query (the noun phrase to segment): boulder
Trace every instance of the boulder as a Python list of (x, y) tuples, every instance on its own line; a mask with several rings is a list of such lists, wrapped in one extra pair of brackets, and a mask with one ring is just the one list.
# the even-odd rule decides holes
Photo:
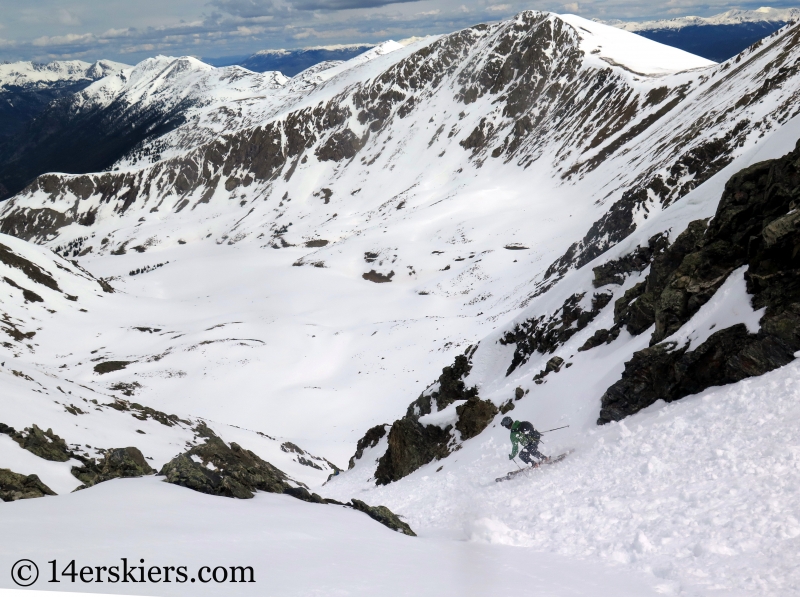
[(57, 495), (51, 489), (41, 482), (37, 475), (24, 475), (16, 473), (8, 469), (0, 469), (0, 500), (7, 502), (26, 499)]
[(407, 523), (404, 522), (388, 508), (384, 506), (369, 506), (364, 502), (353, 498), (348, 505), (353, 508), (364, 513), (385, 526), (393, 530), (409, 536), (416, 537), (416, 535)]
[(305, 501), (325, 503), (317, 494), (312, 494), (304, 487), (291, 485), (289, 477), (271, 464), (263, 460), (251, 451), (244, 449), (233, 441), (229, 446), (208, 430), (206, 442), (198, 445), (179, 455), (162, 467), (160, 473), (166, 477), (165, 481), (207, 494), (243, 499), (252, 498), (256, 490), (274, 493), (284, 493)]
[(65, 441), (57, 435), (50, 429), (43, 431), (34, 423), (31, 428), (27, 428), (21, 433), (16, 433), (11, 436), (21, 447), (42, 458), (50, 461), (65, 462), (71, 459), (72, 455)]
[(407, 417), (395, 421), (389, 432), (387, 450), (380, 459), (375, 474), (375, 480), (378, 485), (384, 485), (402, 478), (435, 459), (445, 458), (450, 452), (448, 444), (452, 438), (450, 425), (443, 429), (434, 425), (424, 426), (414, 417)]
[(455, 428), (460, 432), (462, 441), (475, 437), (483, 431), (495, 417), (499, 411), (496, 405), (489, 400), (482, 400), (477, 397), (472, 397), (456, 408), (458, 419)]
[(92, 461), (86, 461), (81, 467), (72, 467), (72, 474), (84, 483), (77, 489), (84, 489), (105, 481), (117, 478), (124, 478), (139, 477), (154, 474), (155, 470), (150, 467), (139, 449), (133, 447), (109, 449), (100, 463), (96, 464)]

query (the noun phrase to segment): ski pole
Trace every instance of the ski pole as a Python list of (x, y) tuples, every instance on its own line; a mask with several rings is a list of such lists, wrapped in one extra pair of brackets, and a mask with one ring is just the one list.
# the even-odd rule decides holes
[(518, 468), (520, 470), (522, 470), (522, 467), (520, 467), (515, 458), (512, 458), (512, 460)]
[(568, 425), (565, 426), (541, 432), (542, 433), (547, 433), (553, 431), (562, 429), (567, 428), (570, 426)]

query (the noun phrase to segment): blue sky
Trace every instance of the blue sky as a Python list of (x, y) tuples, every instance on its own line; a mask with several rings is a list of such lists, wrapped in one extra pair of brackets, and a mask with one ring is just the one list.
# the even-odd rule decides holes
[[(0, 60), (113, 59), (132, 64), (155, 54), (213, 57), (250, 54), (261, 49), (287, 48), (379, 41), (450, 32), (476, 23), (506, 18), (522, 10), (533, 9), (576, 13), (589, 18), (636, 20), (692, 15), (709, 16), (734, 8), (754, 9), (762, 3), (698, 2), (691, 0), (665, 0), (658, 2), (619, 0), (409, 0), (398, 2), (381, 0), (0, 0)], [(774, 8), (797, 6), (800, 2), (770, 2)]]

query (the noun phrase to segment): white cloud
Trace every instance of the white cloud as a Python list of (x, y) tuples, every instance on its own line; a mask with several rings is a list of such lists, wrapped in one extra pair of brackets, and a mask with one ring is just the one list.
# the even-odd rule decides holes
[(579, 3), (575, 2), (571, 2), (573, 3), (568, 3), (563, 5), (563, 9), (567, 12), (576, 14), (580, 12), (581, 10)]
[(254, 36), (265, 32), (266, 28), (261, 26), (250, 27), (238, 26), (236, 30), (232, 32), (232, 35), (239, 36)]
[(33, 40), (32, 44), (37, 47), (41, 47), (63, 45), (74, 45), (90, 43), (96, 40), (95, 36), (89, 32), (84, 34), (69, 34), (61, 36), (43, 36)]
[(127, 46), (123, 47), (120, 51), (122, 54), (126, 54), (140, 52), (151, 52), (157, 48), (154, 44), (139, 44), (141, 45)]
[(114, 38), (129, 37), (134, 32), (129, 28), (123, 28), (117, 29), (111, 28), (113, 29), (109, 29), (100, 35), (100, 37), (105, 38)]
[(499, 4), (497, 5), (491, 5), (487, 7), (487, 10), (493, 12), (500, 12), (509, 10), (512, 6), (509, 4)]

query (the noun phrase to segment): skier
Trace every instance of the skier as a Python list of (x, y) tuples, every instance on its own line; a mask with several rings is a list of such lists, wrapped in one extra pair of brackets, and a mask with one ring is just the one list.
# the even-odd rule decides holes
[(539, 452), (538, 447), (542, 434), (536, 430), (530, 422), (524, 421), (514, 421), (511, 417), (505, 416), (500, 425), (510, 430), (510, 437), (512, 444), (512, 452), (509, 456), (509, 459), (513, 459), (519, 451), (519, 457), (527, 464), (533, 465), (538, 464), (534, 459), (535, 458), (542, 462), (550, 459)]

